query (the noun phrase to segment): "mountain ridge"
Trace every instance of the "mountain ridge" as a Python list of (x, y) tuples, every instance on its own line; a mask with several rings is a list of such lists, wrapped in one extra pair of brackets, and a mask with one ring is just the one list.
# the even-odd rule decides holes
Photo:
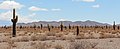
[(47, 26), (47, 24), (49, 24), (53, 26), (59, 26), (61, 23), (62, 22), (64, 26), (69, 26), (69, 23), (72, 27), (73, 25), (76, 26), (77, 25), (82, 26), (86, 26), (84, 25), (89, 26), (96, 26), (96, 25), (100, 26), (104, 26), (108, 25), (109, 26), (111, 24), (103, 23), (102, 23), (94, 21), (86, 20), (88, 21), (73, 21), (75, 22), (71, 21), (41, 21), (28, 23), (17, 23), (17, 26), (34, 26), (32, 25), (40, 26), (40, 24), (44, 24), (42, 25)]

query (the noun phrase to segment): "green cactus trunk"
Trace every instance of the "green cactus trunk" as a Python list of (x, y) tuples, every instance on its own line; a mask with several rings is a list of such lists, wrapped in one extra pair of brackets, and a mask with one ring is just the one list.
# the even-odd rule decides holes
[(69, 23), (69, 29), (71, 29), (71, 25)]
[(61, 31), (63, 31), (63, 26), (62, 21), (60, 27), (61, 27)]
[(13, 37), (17, 36), (16, 35), (16, 23), (13, 22)]
[(40, 24), (42, 30), (43, 27), (43, 26), (44, 25)]
[(15, 16), (15, 9), (13, 9), (13, 19), (11, 19), (11, 20), (13, 24), (13, 33), (12, 34), (14, 38), (16, 35), (16, 24), (18, 20), (18, 16)]
[(76, 29), (77, 33), (77, 37), (79, 33), (79, 27), (77, 25), (77, 31)]
[(106, 26), (106, 30), (108, 28), (107, 24)]
[(20, 26), (20, 29), (22, 29), (22, 26)]
[(116, 24), (115, 26), (115, 22), (114, 20), (113, 28), (115, 31)]
[(119, 26), (117, 27), (118, 29), (119, 31)]
[(48, 31), (50, 31), (50, 27), (48, 23), (47, 25), (48, 29)]

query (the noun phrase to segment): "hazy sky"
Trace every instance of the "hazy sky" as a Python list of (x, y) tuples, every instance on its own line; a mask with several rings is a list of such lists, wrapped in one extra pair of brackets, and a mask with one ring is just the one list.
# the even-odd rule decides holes
[(25, 23), (35, 21), (62, 21), (66, 20), (73, 21), (81, 21), (90, 20), (99, 22), (112, 24), (114, 20), (115, 21), (117, 22), (115, 23), (120, 23), (120, 0), (10, 0), (12, 1), (8, 0), (0, 0), (0, 25), (10, 25), (11, 23), (10, 19), (12, 18), (12, 9), (15, 8), (16, 8), (17, 15), (19, 16), (19, 22), (23, 22)]

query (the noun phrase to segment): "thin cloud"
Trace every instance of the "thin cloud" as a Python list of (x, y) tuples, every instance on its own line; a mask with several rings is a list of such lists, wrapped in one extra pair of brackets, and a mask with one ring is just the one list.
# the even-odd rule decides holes
[(84, 2), (95, 2), (97, 0), (81, 0)]
[(54, 11), (61, 11), (61, 9), (59, 8), (55, 8), (50, 10)]
[(94, 5), (91, 7), (95, 8), (99, 8), (101, 6), (98, 4)]
[(47, 11), (49, 10), (45, 8), (41, 8), (34, 6), (32, 6), (28, 9), (31, 11)]
[(67, 19), (62, 19), (64, 18), (57, 20), (59, 21), (67, 21)]
[(97, 0), (73, 0), (71, 1), (81, 2), (79, 1), (86, 2), (95, 2)]

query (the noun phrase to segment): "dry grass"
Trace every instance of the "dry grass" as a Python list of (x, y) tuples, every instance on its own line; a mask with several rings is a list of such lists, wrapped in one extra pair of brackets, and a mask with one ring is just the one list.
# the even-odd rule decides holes
[[(80, 32), (78, 36), (76, 36), (76, 28), (72, 29), (74, 28), (70, 29), (65, 29), (62, 31), (61, 32), (59, 28), (54, 28), (50, 30), (52, 31), (48, 31), (48, 29), (47, 28), (43, 28), (42, 30), (39, 28), (33, 29), (35, 28), (25, 28), (21, 29), (17, 28), (17, 36), (15, 37), (10, 37), (12, 36), (11, 33), (11, 28), (6, 29), (2, 28), (0, 28), (0, 49), (11, 49), (9, 48), (14, 49), (102, 49), (102, 48), (99, 42), (103, 43), (108, 43), (119, 44), (120, 42), (116, 43), (113, 43), (119, 41), (120, 41), (120, 40), (116, 40), (117, 41), (111, 40), (106, 39), (109, 38), (117, 38), (119, 39), (120, 37), (120, 30), (104, 29), (98, 28), (94, 29), (96, 28), (80, 28)], [(92, 40), (94, 42), (89, 42)], [(102, 41), (97, 40), (99, 39)], [(106, 42), (101, 42), (103, 41), (106, 40), (104, 41)], [(109, 46), (109, 45), (110, 44), (106, 45)], [(103, 38), (104, 40), (102, 40)], [(95, 39), (95, 43), (94, 41)], [(106, 44), (102, 44), (104, 45)], [(117, 49), (116, 47), (115, 49)]]
[(53, 48), (58, 49), (63, 49), (65, 48), (60, 45), (57, 45)]
[(70, 49), (94, 49), (94, 47), (99, 43), (93, 43), (86, 41), (79, 41), (77, 42), (72, 42), (70, 46)]

